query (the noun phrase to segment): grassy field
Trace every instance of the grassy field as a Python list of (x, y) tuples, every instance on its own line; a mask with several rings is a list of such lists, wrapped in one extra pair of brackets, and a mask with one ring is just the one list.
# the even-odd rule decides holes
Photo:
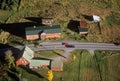
[[(120, 79), (119, 74), (120, 76), (120, 71), (119, 69), (120, 65), (119, 61), (120, 55), (119, 50), (118, 52), (116, 51), (95, 51), (95, 55), (93, 56), (90, 55), (88, 51), (84, 50), (76, 50), (70, 53), (73, 54), (77, 57), (74, 61), (71, 57), (69, 60), (69, 61), (64, 63), (64, 68), (62, 72), (55, 72), (55, 71), (53, 72), (54, 76), (53, 80), (51, 81), (61, 81), (61, 76), (63, 79), (63, 81), (119, 81)], [(23, 69), (24, 68), (19, 68), (19, 70), (22, 76), (20, 76), (28, 81), (39, 81), (37, 80), (42, 81), (47, 81), (46, 79), (46, 75), (48, 70), (47, 68), (45, 69), (36, 70), (31, 72), (31, 71)]]
[(56, 57), (61, 55), (65, 52), (62, 50), (44, 50), (46, 51), (42, 50), (44, 51), (38, 51), (35, 53), (35, 57), (39, 56), (37, 57), (41, 56), (49, 58)]
[(0, 23), (5, 23), (9, 17), (12, 13), (13, 12), (9, 11), (0, 10)]
[(120, 66), (120, 62), (119, 64), (120, 60), (119, 57), (120, 59), (120, 51), (96, 51), (95, 53), (97, 57), (96, 57), (98, 62), (100, 66), (101, 73), (102, 79), (104, 81), (119, 81), (120, 79), (119, 74), (120, 76), (120, 68), (119, 70)]

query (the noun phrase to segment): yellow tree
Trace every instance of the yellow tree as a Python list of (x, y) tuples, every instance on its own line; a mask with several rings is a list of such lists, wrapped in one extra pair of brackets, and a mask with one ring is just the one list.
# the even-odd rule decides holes
[(47, 73), (47, 77), (48, 81), (52, 81), (53, 77), (53, 73), (52, 70), (49, 70)]
[(77, 57), (75, 56), (77, 55), (73, 55), (73, 60), (75, 61)]

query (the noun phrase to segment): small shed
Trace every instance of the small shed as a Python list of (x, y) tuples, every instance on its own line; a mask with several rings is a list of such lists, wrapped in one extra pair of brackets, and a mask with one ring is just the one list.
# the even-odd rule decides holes
[(42, 23), (43, 25), (47, 25), (52, 26), (53, 24), (53, 18), (42, 18)]
[(81, 34), (87, 34), (88, 32), (88, 27), (86, 21), (80, 21), (80, 25), (78, 27), (80, 35)]
[(93, 15), (93, 22), (100, 22), (101, 18), (99, 16), (95, 15)]
[(63, 61), (58, 59), (59, 60), (53, 60), (51, 63), (51, 70), (56, 71), (63, 71)]

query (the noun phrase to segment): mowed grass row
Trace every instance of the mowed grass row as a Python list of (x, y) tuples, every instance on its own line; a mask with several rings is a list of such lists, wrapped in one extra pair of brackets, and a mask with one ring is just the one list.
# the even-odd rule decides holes
[(109, 58), (106, 58), (106, 55), (99, 52), (95, 52), (94, 58), (96, 61), (98, 69), (100, 76), (100, 80), (103, 81), (109, 81), (108, 78), (108, 64), (107, 59)]
[(95, 51), (96, 57), (97, 55), (97, 60), (100, 66), (101, 73), (102, 77), (102, 81), (120, 81), (120, 76), (119, 78), (120, 74), (120, 51)]
[(97, 63), (95, 58), (93, 57), (95, 56), (90, 55), (86, 50), (85, 53), (83, 53), (81, 57), (81, 60), (80, 71), (81, 69), (80, 74), (80, 81), (100, 81), (101, 77), (100, 78), (101, 75), (99, 71), (99, 67)]

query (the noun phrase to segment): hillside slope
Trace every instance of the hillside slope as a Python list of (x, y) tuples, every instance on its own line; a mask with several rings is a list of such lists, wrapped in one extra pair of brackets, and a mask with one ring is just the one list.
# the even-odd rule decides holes
[[(67, 27), (69, 22), (70, 22), (70, 20), (86, 20), (83, 15), (90, 16), (94, 15), (99, 15), (101, 18), (102, 19), (100, 23), (100, 28), (95, 27), (98, 25), (93, 25), (93, 26), (90, 30), (96, 32), (90, 32), (88, 36), (84, 39), (87, 39), (87, 41), (98, 42), (120, 42), (120, 21), (120, 10), (119, 12), (120, 6), (120, 1), (118, 0), (84, 0), (86, 1), (82, 0), (19, 0), (19, 2), (17, 2), (9, 6), (12, 6), (11, 10), (5, 10), (6, 12), (7, 13), (11, 13), (11, 14), (9, 17), (8, 14), (5, 14), (4, 14), (5, 12), (1, 11), (0, 18), (0, 22), (3, 23), (9, 23), (24, 22), (28, 22), (29, 19), (31, 20), (30, 18), (37, 18), (39, 19), (41, 17), (50, 17), (54, 18), (54, 24), (61, 24), (63, 31), (68, 32), (69, 32), (68, 28)], [(100, 31), (101, 34), (97, 33), (97, 31)], [(92, 36), (90, 35), (93, 34)], [(79, 35), (78, 38), (79, 40)], [(3, 14), (1, 13), (3, 12)], [(28, 19), (26, 19), (27, 17)], [(36, 20), (38, 21), (40, 20)], [(36, 22), (38, 23), (40, 22)], [(67, 30), (65, 29), (67, 28)], [(66, 34), (65, 36), (67, 36)], [(16, 5), (17, 4), (19, 5)], [(15, 5), (17, 6), (14, 6)], [(5, 20), (2, 20), (3, 19)], [(35, 19), (32, 19), (33, 20)], [(94, 27), (96, 28), (93, 28)]]

